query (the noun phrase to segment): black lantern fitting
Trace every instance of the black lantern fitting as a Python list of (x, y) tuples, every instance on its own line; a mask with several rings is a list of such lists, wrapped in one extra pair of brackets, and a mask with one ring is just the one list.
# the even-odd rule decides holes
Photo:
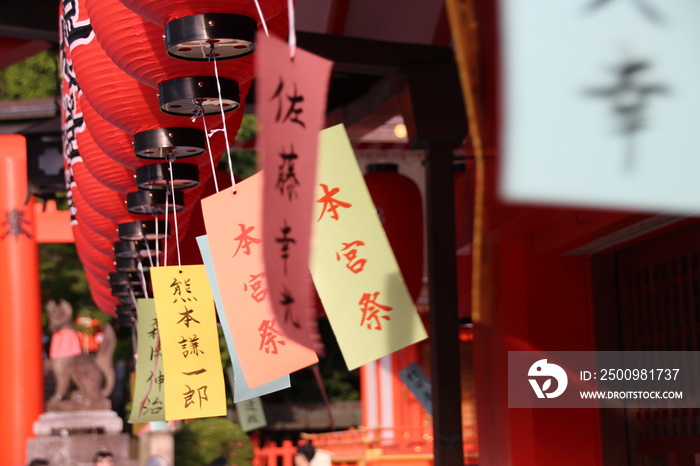
[(133, 297), (138, 298), (143, 298), (145, 295), (141, 286), (136, 284), (120, 284), (114, 285), (114, 283), (111, 287), (111, 295), (121, 298), (122, 297), (131, 297), (133, 292)]
[(135, 170), (136, 184), (138, 188), (148, 190), (162, 190), (171, 185), (175, 190), (196, 187), (199, 183), (199, 169), (197, 165), (185, 163), (173, 163), (171, 168), (171, 164), (166, 163), (162, 164), (153, 164), (140, 167)]
[[(200, 76), (198, 77), (185, 77), (162, 82), (159, 86), (159, 100), (161, 111), (168, 114), (184, 116), (221, 114), (222, 109), (220, 102), (217, 81), (214, 76)], [(240, 95), (238, 83), (232, 79), (224, 78), (219, 78), (219, 83), (221, 90), (221, 100), (224, 112), (233, 111), (240, 107)]]
[(139, 190), (127, 194), (126, 199), (128, 212), (136, 214), (143, 214), (160, 215), (166, 212), (180, 211), (184, 209), (184, 192), (175, 190), (173, 194), (166, 191), (155, 191)]
[[(130, 284), (135, 285), (142, 285), (141, 273), (137, 272), (113, 272), (109, 274), (109, 282), (111, 286), (118, 285), (126, 285)], [(145, 283), (150, 284), (150, 271), (145, 270), (143, 271)]]
[(254, 41), (257, 28), (257, 21), (247, 16), (232, 14), (214, 14), (210, 13), (187, 16), (169, 21), (165, 26), (165, 33), (167, 52), (172, 57), (185, 60), (200, 61), (208, 61), (213, 53), (217, 60), (221, 60), (239, 58), (253, 53), (255, 49)]
[(136, 156), (141, 158), (150, 159), (162, 159), (181, 158), (197, 156), (203, 154), (206, 150), (206, 136), (203, 131), (194, 128), (172, 127), (170, 128), (159, 128), (135, 133), (133, 142)]
[(118, 225), (118, 235), (121, 240), (126, 240), (137, 241), (146, 239), (147, 240), (156, 240), (165, 238), (166, 226), (165, 221), (161, 220), (149, 220), (147, 221), (135, 221), (124, 223)]
[(136, 310), (133, 304), (122, 304), (116, 306), (116, 312), (118, 324), (122, 327), (129, 328), (134, 326), (136, 321)]
[(140, 261), (142, 271), (150, 271), (150, 261), (146, 258), (134, 259), (136, 258), (129, 258), (117, 257), (115, 260), (115, 265), (117, 272), (130, 273), (136, 274), (139, 270), (139, 263)]
[(114, 251), (116, 257), (121, 257), (132, 258), (154, 256), (156, 255), (156, 241), (152, 240), (148, 241), (121, 241), (114, 242)]

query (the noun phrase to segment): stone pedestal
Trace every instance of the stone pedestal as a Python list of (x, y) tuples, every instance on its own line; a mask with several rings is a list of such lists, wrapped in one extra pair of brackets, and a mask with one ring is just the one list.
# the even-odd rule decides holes
[(104, 450), (110, 451), (114, 455), (117, 466), (135, 466), (139, 463), (131, 458), (131, 435), (122, 432), (123, 424), (121, 419), (113, 410), (100, 411), (54, 412), (43, 413), (34, 424), (34, 431), (37, 437), (28, 440), (27, 455), (28, 460), (39, 457), (48, 459), (52, 466), (92, 466), (91, 458), (97, 451)]
[(116, 412), (109, 410), (93, 410), (89, 411), (53, 412), (47, 412), (40, 415), (39, 420), (36, 421), (33, 426), (34, 433), (38, 436), (59, 435), (64, 435), (74, 433), (94, 432), (98, 433), (117, 434), (121, 433), (123, 429), (123, 422)]

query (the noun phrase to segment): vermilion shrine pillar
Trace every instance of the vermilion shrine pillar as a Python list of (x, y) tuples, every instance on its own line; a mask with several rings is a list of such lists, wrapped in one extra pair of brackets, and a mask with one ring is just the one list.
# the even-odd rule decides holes
[(41, 306), (38, 245), (36, 239), (33, 207), (32, 202), (25, 204), (28, 191), (26, 141), (22, 135), (0, 135), (0, 317), (0, 340), (2, 344), (0, 355), (0, 447), (4, 464), (20, 465), (26, 464), (27, 439), (33, 437), (32, 424), (44, 410)]

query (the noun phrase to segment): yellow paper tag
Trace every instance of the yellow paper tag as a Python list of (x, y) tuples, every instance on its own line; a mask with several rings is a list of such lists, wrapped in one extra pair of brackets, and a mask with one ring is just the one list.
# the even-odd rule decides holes
[(314, 243), (310, 265), (314, 282), (349, 370), (350, 370), (426, 338), (427, 334), (406, 286), (394, 255), (366, 186), (344, 127), (339, 125), (321, 131), (314, 231)]
[(160, 332), (165, 380), (165, 412), (166, 420), (186, 419), (219, 416), (225, 415), (227, 411), (225, 385), (219, 347), (214, 301), (203, 265), (151, 267), (151, 275), (158, 325)]

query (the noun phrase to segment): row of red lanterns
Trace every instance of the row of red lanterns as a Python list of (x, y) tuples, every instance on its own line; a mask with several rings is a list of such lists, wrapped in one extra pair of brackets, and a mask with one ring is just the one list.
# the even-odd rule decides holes
[[(198, 259), (194, 237), (203, 232), (199, 199), (213, 190), (211, 181), (217, 159), (229, 143), (222, 129), (234, 137), (241, 123), (244, 103), (255, 73), (253, 58), (255, 33), (263, 24), (273, 35), (287, 36), (286, 0), (260, 0), (260, 14), (254, 3), (223, 0), (191, 1), (64, 0), (60, 13), (64, 152), (76, 246), (86, 272), (94, 302), (102, 310), (111, 314), (120, 313), (128, 325), (134, 298), (148, 294), (147, 270), (151, 265), (178, 260), (189, 264)], [(180, 255), (180, 248), (168, 247), (166, 258), (162, 251), (166, 233), (184, 246), (185, 254)], [(179, 238), (173, 238), (173, 219), (177, 222)]]

